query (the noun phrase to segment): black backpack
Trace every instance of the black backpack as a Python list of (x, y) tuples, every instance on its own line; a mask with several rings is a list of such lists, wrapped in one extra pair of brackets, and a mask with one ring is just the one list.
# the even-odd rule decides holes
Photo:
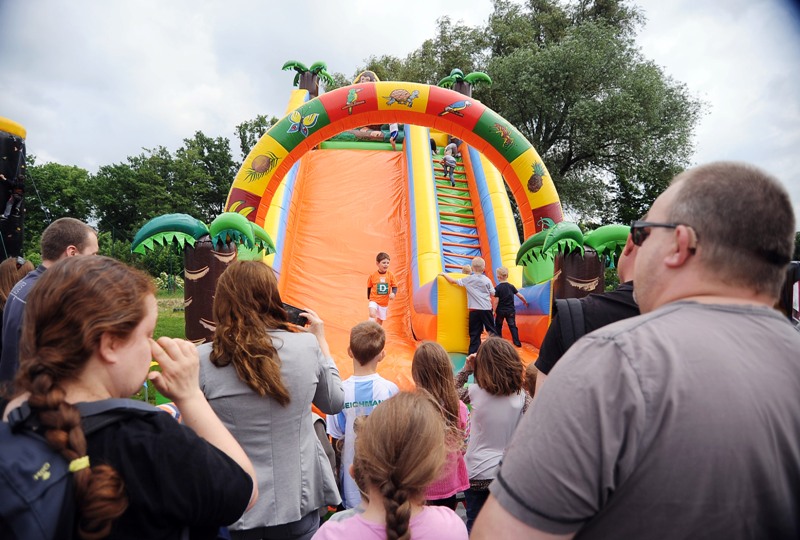
[[(0, 422), (0, 521), (0, 538), (25, 540), (32, 539), (52, 540), (72, 539), (74, 530), (73, 485), (68, 463), (61, 454), (52, 449), (41, 435), (36, 432), (37, 421), (27, 403), (9, 413), (8, 422)], [(154, 414), (162, 414), (157, 408), (142, 402), (125, 399), (110, 399), (95, 402), (81, 403), (76, 405), (81, 414), (83, 429), (86, 436), (120, 420), (132, 416), (141, 417)]]
[(563, 346), (565, 351), (569, 349), (576, 341), (586, 333), (582, 304), (578, 298), (568, 298), (566, 299), (556, 299), (555, 302), (559, 320)]

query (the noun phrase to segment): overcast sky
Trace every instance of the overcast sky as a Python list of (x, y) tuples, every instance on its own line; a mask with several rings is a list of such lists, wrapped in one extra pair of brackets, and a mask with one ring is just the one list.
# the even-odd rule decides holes
[[(27, 148), (41, 162), (51, 161), (81, 166), (95, 173), (98, 166), (121, 162), (144, 149), (162, 145), (173, 151), (198, 129), (211, 136), (233, 137), (234, 126), (259, 114), (283, 115), (294, 73), (279, 70), (285, 60), (296, 59), (308, 65), (323, 59), (331, 70), (349, 75), (371, 55), (404, 56), (435, 35), (435, 20), (443, 14), (472, 26), (483, 24), (491, 13), (491, 0), (407, 0), (399, 2), (305, 0), (289, 2), (238, 0), (218, 2), (140, 0), (134, 3), (111, 0), (0, 0), (0, 114), (23, 124), (28, 131)], [(789, 0), (639, 0), (648, 21), (638, 35), (642, 52), (709, 106), (696, 131), (695, 163), (730, 158), (752, 162), (775, 174), (788, 186), (800, 217), (800, 22), (797, 3)]]

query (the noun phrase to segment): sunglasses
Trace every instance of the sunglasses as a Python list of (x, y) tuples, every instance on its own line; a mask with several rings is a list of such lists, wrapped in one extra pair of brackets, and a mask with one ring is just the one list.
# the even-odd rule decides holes
[(696, 244), (699, 239), (699, 237), (692, 227), (683, 223), (664, 223), (641, 221), (633, 221), (630, 226), (631, 238), (634, 245), (641, 246), (651, 233), (653, 228), (659, 228), (676, 229), (677, 227), (682, 225), (692, 230), (695, 237), (695, 246), (690, 248), (690, 251), (693, 255), (696, 251)]

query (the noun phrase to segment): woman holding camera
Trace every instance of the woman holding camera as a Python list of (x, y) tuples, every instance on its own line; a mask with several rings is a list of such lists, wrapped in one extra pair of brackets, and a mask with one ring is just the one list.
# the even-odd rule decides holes
[(268, 265), (255, 261), (235, 261), (223, 272), (217, 285), (213, 309), (216, 326), (213, 341), (199, 347), (201, 362), (201, 386), (211, 406), (242, 446), (254, 465), (258, 477), (260, 497), (255, 506), (230, 528), (232, 540), (283, 538), (309, 539), (319, 527), (319, 509), (340, 502), (333, 472), (314, 430), (311, 413), (312, 402), (325, 413), (335, 414), (342, 410), (344, 395), (340, 378), (325, 339), (323, 321), (310, 309), (301, 314), (309, 323), (308, 331), (290, 323), (279, 294), (276, 276)]

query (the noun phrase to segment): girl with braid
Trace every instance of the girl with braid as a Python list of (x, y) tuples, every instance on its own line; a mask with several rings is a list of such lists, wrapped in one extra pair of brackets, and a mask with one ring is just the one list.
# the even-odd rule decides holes
[(447, 429), (448, 453), (445, 465), (441, 474), (426, 490), (427, 504), (445, 506), (455, 511), (457, 504), (456, 494), (469, 488), (469, 479), (464, 458), (464, 454), (469, 435), (469, 412), (466, 405), (459, 399), (453, 377), (453, 367), (449, 355), (439, 343), (429, 341), (421, 344), (417, 349), (413, 357), (411, 371), (412, 377), (417, 387), (428, 391), (438, 404)]
[[(256, 498), (253, 467), (242, 449), (214, 414), (199, 388), (199, 361), (193, 343), (169, 338), (152, 339), (158, 311), (151, 278), (111, 258), (95, 256), (65, 258), (52, 265), (39, 279), (27, 298), (20, 350), (20, 366), (15, 383), (18, 393), (7, 406), (5, 414), (27, 401), (48, 443), (69, 461), (74, 481), (74, 505), (65, 509), (79, 538), (83, 540), (161, 538), (215, 538), (220, 526), (234, 522)], [(132, 396), (148, 377), (160, 392), (174, 401), (182, 413), (183, 425), (154, 407), (151, 413), (124, 416), (86, 437), (82, 429), (80, 412), (73, 404)], [(160, 365), (161, 371), (148, 374), (152, 358)]]
[(425, 492), (428, 485), (440, 476), (447, 456), (445, 423), (437, 405), (431, 396), (425, 391), (402, 392), (378, 405), (369, 416), (363, 419), (355, 445), (355, 457), (351, 472), (366, 496), (361, 504), (365, 504), (364, 512), (343, 520), (326, 522), (314, 536), (314, 540), (328, 540), (350, 538), (384, 540), (467, 540), (468, 536), (464, 522), (451, 509), (441, 506), (424, 506)]

